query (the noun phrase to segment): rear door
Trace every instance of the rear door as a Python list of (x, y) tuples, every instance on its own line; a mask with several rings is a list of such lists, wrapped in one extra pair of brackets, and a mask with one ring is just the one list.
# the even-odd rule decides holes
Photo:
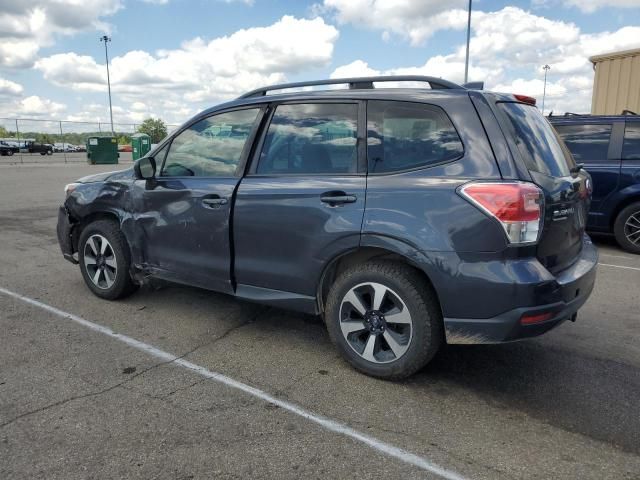
[(572, 264), (578, 257), (582, 248), (591, 190), (589, 175), (583, 171), (577, 171), (575, 162), (554, 129), (535, 106), (516, 102), (498, 102), (497, 106), (512, 153), (524, 163), (530, 175), (530, 179), (544, 191), (544, 223), (537, 249), (537, 257), (552, 273), (561, 270)]
[(239, 186), (234, 211), (235, 277), (239, 287), (248, 286), (294, 293), (315, 298), (318, 279), (327, 263), (339, 254), (358, 247), (359, 243), (365, 202), (366, 178), (362, 164), (364, 160), (364, 127), (358, 123), (360, 103), (346, 100), (337, 102), (314, 102), (279, 104), (272, 109), (272, 118), (255, 156), (252, 167)]
[(593, 186), (592, 202), (590, 207), (588, 225), (596, 227), (602, 226), (601, 218), (603, 209), (609, 197), (618, 190), (620, 175), (620, 149), (616, 147), (615, 142), (611, 142), (613, 124), (609, 123), (591, 123), (585, 124), (561, 123), (554, 126), (573, 156), (575, 162), (584, 164), (585, 168), (592, 176)]

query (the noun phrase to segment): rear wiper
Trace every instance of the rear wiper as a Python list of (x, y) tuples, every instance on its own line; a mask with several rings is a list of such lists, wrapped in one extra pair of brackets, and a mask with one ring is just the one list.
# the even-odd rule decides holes
[(584, 163), (578, 163), (580, 164), (576, 164), (576, 166), (571, 168), (570, 171), (570, 173), (579, 173), (584, 167)]

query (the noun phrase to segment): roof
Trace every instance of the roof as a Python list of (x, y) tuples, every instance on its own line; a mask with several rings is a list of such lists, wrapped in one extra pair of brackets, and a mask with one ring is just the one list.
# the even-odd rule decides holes
[(608, 53), (596, 55), (589, 58), (590, 62), (595, 64), (604, 61), (616, 59), (636, 56), (640, 56), (640, 48), (636, 48), (638, 49), (633, 49)]

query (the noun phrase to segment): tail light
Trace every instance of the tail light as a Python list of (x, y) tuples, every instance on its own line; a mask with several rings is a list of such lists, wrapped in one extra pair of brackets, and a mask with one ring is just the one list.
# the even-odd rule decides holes
[(528, 325), (545, 322), (545, 321), (549, 320), (554, 316), (553, 312), (545, 312), (547, 313), (535, 314), (526, 314), (521, 317), (520, 322), (523, 325)]
[(543, 195), (541, 190), (535, 184), (523, 182), (471, 182), (460, 188), (461, 195), (483, 211), (500, 222), (510, 244), (523, 244), (537, 242), (541, 230)]

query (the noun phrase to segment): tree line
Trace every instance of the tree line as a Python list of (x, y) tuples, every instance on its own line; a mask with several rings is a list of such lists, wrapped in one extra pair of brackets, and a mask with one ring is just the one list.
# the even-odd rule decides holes
[[(88, 137), (99, 136), (109, 136), (109, 132), (96, 131), (92, 132), (81, 132), (45, 133), (34, 131), (19, 131), (19, 139), (27, 138), (34, 139), (39, 143), (67, 143), (77, 145), (85, 144)], [(167, 126), (162, 119), (147, 118), (135, 130), (139, 133), (145, 133), (151, 137), (151, 143), (159, 143), (163, 138), (167, 136)], [(131, 133), (116, 133), (117, 140), (119, 145), (131, 144)], [(11, 131), (0, 125), (0, 138), (18, 138), (16, 131)]]

